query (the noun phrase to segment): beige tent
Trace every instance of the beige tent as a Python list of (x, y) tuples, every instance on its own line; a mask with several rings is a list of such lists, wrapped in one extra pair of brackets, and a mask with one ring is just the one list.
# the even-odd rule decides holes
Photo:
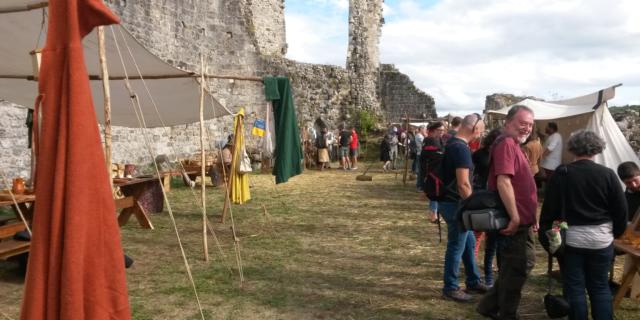
[[(606, 150), (595, 158), (596, 162), (615, 170), (620, 163), (627, 161), (633, 161), (640, 164), (637, 154), (633, 150), (612, 117), (609, 111), (607, 101), (614, 98), (616, 85), (594, 93), (570, 99), (550, 102), (526, 99), (516, 104), (525, 105), (534, 111), (537, 128), (542, 131), (546, 126), (548, 122), (556, 122), (563, 139), (564, 146), (563, 159), (564, 163), (570, 162), (572, 157), (567, 150), (566, 145), (571, 133), (579, 129), (587, 129), (598, 133), (607, 143)], [(508, 106), (503, 109), (486, 111), (489, 122), (495, 123), (501, 121), (512, 106)]]

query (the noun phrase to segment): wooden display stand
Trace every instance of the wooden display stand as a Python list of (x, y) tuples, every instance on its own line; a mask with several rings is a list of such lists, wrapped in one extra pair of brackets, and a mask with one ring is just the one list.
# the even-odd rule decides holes
[(12, 208), (15, 214), (15, 217), (5, 217), (0, 223), (0, 260), (5, 260), (9, 258), (29, 251), (30, 247), (30, 241), (17, 241), (12, 238), (15, 233), (21, 231), (25, 230), (25, 225), (21, 220), (18, 213), (18, 207), (27, 221), (31, 221), (35, 199), (35, 195), (15, 195), (15, 202), (7, 197), (0, 198), (0, 206), (8, 206)]
[(625, 268), (620, 287), (614, 298), (613, 303), (614, 309), (618, 307), (625, 296), (631, 290), (631, 298), (636, 299), (640, 298), (640, 294), (634, 292), (640, 289), (638, 286), (640, 286), (640, 261), (640, 214), (636, 213), (632, 222), (631, 222), (622, 238), (614, 241), (614, 245), (617, 250), (627, 253), (626, 257)]

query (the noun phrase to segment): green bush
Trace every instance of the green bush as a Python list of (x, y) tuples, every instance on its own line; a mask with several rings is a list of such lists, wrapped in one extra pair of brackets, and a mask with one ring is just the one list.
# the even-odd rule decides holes
[(357, 114), (358, 126), (361, 134), (365, 139), (371, 131), (375, 129), (377, 124), (378, 120), (375, 114), (367, 110), (360, 110)]

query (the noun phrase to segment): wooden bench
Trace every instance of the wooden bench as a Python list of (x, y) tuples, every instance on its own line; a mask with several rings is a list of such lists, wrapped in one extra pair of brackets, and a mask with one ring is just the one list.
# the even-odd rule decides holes
[(30, 241), (17, 241), (12, 239), (15, 233), (22, 231), (26, 229), (22, 222), (18, 222), (0, 226), (0, 260), (5, 260), (16, 255), (24, 253), (29, 251), (30, 245)]
[(145, 209), (137, 202), (133, 196), (129, 196), (119, 199), (115, 199), (115, 205), (117, 210), (122, 209), (118, 217), (118, 222), (121, 227), (126, 224), (131, 216), (134, 215), (142, 227), (148, 229), (154, 229), (153, 225)]
[(13, 216), (8, 216), (9, 215), (5, 216), (0, 216), (0, 226), (2, 226), (6, 224), (11, 221), (16, 220), (17, 218)]

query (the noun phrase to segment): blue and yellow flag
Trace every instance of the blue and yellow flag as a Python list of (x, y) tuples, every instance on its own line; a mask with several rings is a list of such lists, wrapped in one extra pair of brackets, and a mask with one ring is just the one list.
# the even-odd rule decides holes
[(252, 134), (255, 136), (263, 137), (265, 133), (266, 127), (265, 120), (261, 119), (256, 119), (253, 126), (252, 130)]

